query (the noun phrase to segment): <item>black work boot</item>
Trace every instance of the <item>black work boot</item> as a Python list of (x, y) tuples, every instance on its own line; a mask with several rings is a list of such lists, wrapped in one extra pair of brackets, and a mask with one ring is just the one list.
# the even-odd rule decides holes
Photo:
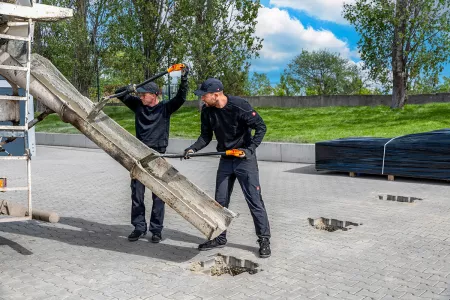
[(263, 238), (265, 237), (258, 239), (258, 242), (260, 246), (259, 253), (260, 257), (263, 258), (267, 258), (271, 256), (271, 254), (270, 243), (269, 238)]
[(139, 238), (144, 237), (146, 234), (147, 233), (139, 230), (135, 230), (128, 236), (128, 240), (132, 242), (135, 241), (139, 240)]
[(216, 248), (221, 248), (225, 247), (226, 243), (226, 242), (222, 244), (223, 243), (220, 243), (215, 239), (207, 241), (204, 243), (199, 245), (198, 248), (201, 251), (205, 251), (210, 250)]
[(162, 239), (162, 237), (161, 233), (153, 233), (151, 240), (152, 243), (160, 243)]

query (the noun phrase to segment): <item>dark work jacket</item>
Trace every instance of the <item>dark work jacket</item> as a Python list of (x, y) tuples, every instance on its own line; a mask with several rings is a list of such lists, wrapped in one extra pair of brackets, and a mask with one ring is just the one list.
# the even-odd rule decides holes
[[(213, 132), (217, 140), (217, 151), (223, 151), (233, 149), (241, 148), (250, 150), (253, 154), (262, 141), (266, 131), (266, 126), (263, 120), (260, 116), (245, 99), (238, 97), (226, 95), (228, 101), (224, 108), (220, 108), (203, 106), (201, 114), (201, 135), (191, 147), (193, 150), (198, 151), (207, 146), (212, 139)], [(255, 132), (253, 138), (251, 132), (253, 128)]]
[(164, 152), (168, 144), (170, 123), (170, 116), (181, 107), (186, 100), (186, 96), (188, 88), (187, 81), (182, 80), (177, 93), (175, 97), (168, 101), (159, 102), (156, 106), (151, 107), (143, 105), (141, 100), (137, 97), (129, 94), (123, 97), (117, 98), (121, 101), (135, 113), (135, 121), (136, 137), (149, 147), (161, 152)]

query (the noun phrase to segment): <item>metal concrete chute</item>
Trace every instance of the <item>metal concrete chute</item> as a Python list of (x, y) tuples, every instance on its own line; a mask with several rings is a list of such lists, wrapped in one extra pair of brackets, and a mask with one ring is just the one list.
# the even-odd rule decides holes
[(0, 75), (4, 77), (10, 82), (28, 90), (31, 95), (60, 117), (63, 121), (71, 124), (106, 152), (130, 172), (131, 177), (139, 180), (179, 214), (193, 225), (209, 239), (216, 237), (225, 230), (236, 215), (227, 209), (221, 206), (213, 199), (192, 183), (156, 152), (149, 148), (135, 137), (129, 133), (100, 110), (93, 119), (88, 117), (95, 107), (92, 101), (80, 94), (49, 60), (37, 54), (30, 55), (30, 74), (16, 71), (22, 67), (20, 51), (17, 47), (0, 47), (0, 65), (7, 66), (0, 69)]
[[(73, 125), (121, 164), (130, 171), (131, 177), (138, 179), (171, 207), (209, 238), (213, 238), (226, 229), (231, 221), (235, 216), (232, 212), (220, 206), (217, 202), (188, 180), (156, 152), (145, 145), (101, 111), (93, 122), (86, 118), (94, 106), (91, 100), (81, 95), (55, 67), (48, 60), (36, 54), (32, 54), (32, 78), (30, 90), (36, 99), (57, 113), (62, 120)], [(10, 72), (4, 76), (20, 85), (24, 83), (23, 78)], [(11, 58), (7, 61), (11, 63)]]
[[(15, 1), (7, 0), (0, 0), (0, 16), (7, 16), (11, 18), (18, 19), (24, 19), (22, 20), (32, 19), (35, 21), (44, 21), (46, 22), (57, 21), (70, 18), (73, 16), (73, 9), (64, 8), (48, 5), (40, 4), (30, 0), (19, 0)], [(19, 21), (17, 20), (11, 20), (10, 18), (11, 23), (13, 21)]]

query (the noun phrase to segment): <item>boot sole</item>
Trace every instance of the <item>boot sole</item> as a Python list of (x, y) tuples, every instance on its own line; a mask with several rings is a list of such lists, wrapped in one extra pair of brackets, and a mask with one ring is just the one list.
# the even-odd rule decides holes
[(141, 238), (145, 237), (145, 234), (141, 235), (140, 237), (136, 238), (128, 238), (128, 241), (132, 242), (137, 241)]
[(199, 251), (207, 251), (212, 250), (218, 248), (223, 248), (227, 245), (219, 245), (221, 246), (217, 246), (212, 248), (198, 248)]
[(260, 258), (267, 258), (271, 256), (271, 254), (267, 255), (260, 255)]

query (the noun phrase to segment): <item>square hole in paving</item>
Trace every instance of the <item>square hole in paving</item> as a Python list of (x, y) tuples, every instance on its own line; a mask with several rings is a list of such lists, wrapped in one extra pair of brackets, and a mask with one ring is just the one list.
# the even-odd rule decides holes
[(418, 200), (424, 200), (421, 198), (409, 196), (404, 196), (389, 194), (379, 194), (378, 197), (379, 200), (393, 201), (400, 202), (412, 203)]
[(194, 272), (206, 274), (212, 276), (220, 276), (224, 274), (228, 274), (232, 276), (236, 276), (243, 273), (247, 272), (250, 274), (255, 274), (260, 271), (258, 264), (249, 260), (241, 259), (231, 256), (226, 256), (219, 253), (216, 256), (209, 260), (201, 262), (195, 262), (191, 265), (190, 270)]
[(319, 230), (322, 230), (332, 232), (339, 230), (346, 231), (352, 228), (352, 227), (362, 225), (362, 223), (359, 224), (354, 222), (346, 221), (342, 221), (335, 219), (330, 219), (321, 217), (316, 219), (311, 218), (307, 218), (310, 225)]

